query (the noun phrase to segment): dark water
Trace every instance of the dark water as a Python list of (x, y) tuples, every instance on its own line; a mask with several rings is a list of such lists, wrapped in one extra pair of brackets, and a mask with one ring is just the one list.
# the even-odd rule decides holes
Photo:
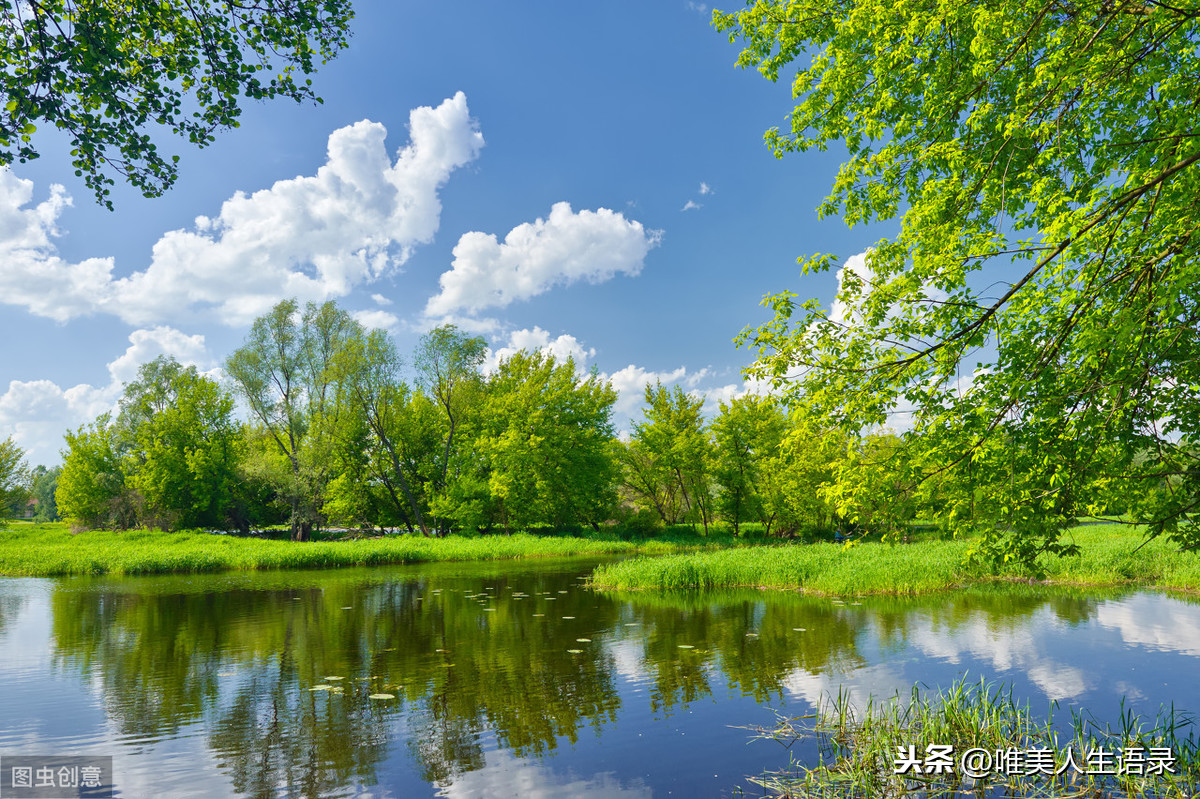
[(1163, 703), (1200, 711), (1200, 606), (1193, 600), (1146, 593), (1116, 594), (991, 589), (908, 599), (811, 599), (771, 592), (682, 595), (596, 593), (581, 584), (593, 564), (576, 561), (529, 565), (495, 564), (111, 580), (0, 579), (0, 754), (112, 754), (119, 797), (187, 797), (633, 797), (762, 795), (745, 777), (786, 766), (789, 753), (773, 741), (751, 741), (745, 725), (771, 725), (777, 712), (799, 716), (841, 689), (858, 700), (909, 693), (914, 683), (945, 687), (964, 675), (1005, 681), (1034, 707), (1085, 707), (1101, 719), (1116, 717), (1120, 704), (1152, 717)]

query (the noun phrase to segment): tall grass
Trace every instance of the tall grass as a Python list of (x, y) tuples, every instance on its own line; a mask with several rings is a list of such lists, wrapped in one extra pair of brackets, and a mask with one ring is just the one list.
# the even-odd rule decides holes
[[(637, 558), (599, 566), (593, 574), (593, 585), (608, 589), (691, 589), (749, 587), (795, 589), (818, 594), (923, 593), (993, 579), (1032, 579), (1035, 575), (1013, 567), (993, 570), (966, 563), (971, 540), (934, 540), (903, 544), (864, 542), (848, 547), (829, 543), (778, 545), (673, 555), (660, 558)], [(1039, 562), (1038, 579), (1057, 583), (1102, 586), (1136, 585), (1200, 591), (1200, 554), (1180, 551), (1163, 538), (1146, 543), (1142, 530), (1124, 524), (1080, 526), (1068, 532), (1067, 538), (1080, 545), (1082, 555), (1071, 557), (1048, 557)]]
[[(789, 769), (751, 779), (779, 796), (794, 799), (824, 797), (859, 799), (904, 796), (941, 797), (972, 795), (980, 797), (1153, 797), (1191, 799), (1200, 783), (1200, 746), (1194, 734), (1192, 718), (1171, 710), (1161, 711), (1151, 727), (1122, 708), (1121, 723), (1114, 729), (1073, 713), (1068, 733), (1060, 734), (1051, 717), (1037, 722), (1027, 705), (1015, 702), (1010, 688), (959, 681), (947, 691), (930, 696), (914, 687), (910, 700), (870, 701), (861, 713), (843, 693), (813, 716), (797, 719), (781, 718), (775, 729), (754, 728), (755, 737), (776, 739), (790, 748), (799, 740), (816, 736), (818, 764), (810, 768), (793, 758)], [(951, 769), (930, 770), (928, 758), (934, 746), (945, 747)], [(1052, 763), (1047, 773), (1034, 767), (1030, 752), (1039, 750)], [(1134, 761), (1134, 749), (1146, 759), (1140, 767), (1125, 766)], [(1111, 762), (1091, 758), (1098, 752), (1112, 753)], [(1150, 760), (1164, 765), (1160, 771), (1147, 765)]]
[[(105, 531), (95, 530), (72, 534), (64, 524), (36, 525), (15, 523), (0, 532), (0, 574), (16, 576), (98, 575), (106, 574), (127, 575), (337, 567), (430, 562), (590, 556), (677, 551), (687, 544), (666, 542), (626, 542), (611, 536), (590, 538), (541, 536), (522, 534), (430, 539), (414, 535), (335, 541), (296, 542), (238, 537), (195, 531), (169, 533), (156, 530)], [(693, 539), (692, 546), (702, 543)]]

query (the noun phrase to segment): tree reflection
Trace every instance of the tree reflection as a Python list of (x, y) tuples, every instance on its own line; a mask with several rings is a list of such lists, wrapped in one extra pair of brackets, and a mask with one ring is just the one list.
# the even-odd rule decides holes
[(602, 594), (580, 587), (577, 573), (562, 569), (489, 564), (414, 569), (61, 582), (52, 595), (55, 663), (97, 679), (110, 717), (122, 734), (140, 742), (177, 736), (187, 724), (204, 723), (208, 744), (238, 791), (247, 796), (273, 796), (285, 785), (290, 796), (325, 797), (353, 785), (373, 785), (394, 741), (401, 741), (423, 779), (440, 787), (484, 766), (488, 747), (497, 745), (519, 758), (534, 758), (616, 720), (622, 703), (616, 682), (618, 654), (649, 681), (652, 712), (665, 715), (713, 694), (720, 683), (762, 702), (783, 698), (795, 673), (845, 673), (868, 664), (860, 648), (866, 631), (885, 651), (920, 636), (978, 627), (1015, 630), (1044, 609), (1073, 624), (1089, 619), (1100, 601), (1093, 595), (982, 590), (913, 598), (838, 600), (772, 592)]

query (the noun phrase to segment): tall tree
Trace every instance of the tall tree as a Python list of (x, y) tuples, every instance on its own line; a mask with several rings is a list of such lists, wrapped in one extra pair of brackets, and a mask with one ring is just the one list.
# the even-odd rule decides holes
[[(482, 406), (483, 379), (481, 371), (487, 350), (486, 342), (481, 337), (471, 337), (453, 325), (443, 325), (432, 330), (422, 338), (416, 353), (415, 362), (418, 386), (440, 411), (442, 428), (441, 451), (434, 463), (428, 486), (428, 495), (435, 514), (445, 517), (451, 508), (465, 502), (476, 503), (481, 485), (478, 479), (479, 457), (469, 446), (464, 446), (464, 438), (475, 433), (473, 427)], [(444, 523), (438, 522), (442, 532), (447, 531)], [(469, 491), (466, 483), (473, 484)]]
[(28, 469), (24, 459), (24, 452), (11, 437), (0, 442), (0, 518), (16, 513), (19, 505), (23, 505), (28, 496)]
[(280, 97), (320, 102), (308, 80), (297, 80), (336, 54), (347, 43), (352, 12), (349, 0), (274, 0), (270, 3), (239, 3), (214, 0), (114, 0), (106, 3), (76, 0), (5, 3), (0, 9), (0, 93), (6, 100), (0, 111), (0, 166), (34, 159), (40, 154), (32, 139), (39, 124), (49, 124), (69, 135), (72, 163), (99, 200), (111, 209), (108, 186), (115, 183), (105, 170), (114, 170), (147, 196), (160, 196), (176, 180), (178, 156), (162, 156), (148, 128), (168, 130), (201, 147), (213, 142), (216, 131), (237, 126), (243, 97), (258, 100)]
[(709, 446), (708, 433), (702, 413), (703, 398), (690, 396), (677, 386), (669, 391), (659, 383), (645, 388), (644, 421), (635, 424), (631, 440), (625, 451), (625, 486), (643, 506), (653, 508), (667, 525), (684, 520), (701, 521), (707, 531), (712, 515), (712, 498), (709, 484), (708, 455)]
[[(996, 551), (1054, 552), (1093, 480), (1121, 480), (1131, 493), (1169, 479), (1173, 490), (1137, 507), (1138, 518), (1189, 547), (1200, 546), (1200, 529), (1188, 522), (1200, 502), (1200, 466), (1193, 455), (1200, 430), (1200, 290), (1200, 133), (1196, 128), (1196, 99), (1200, 94), (1199, 13), (1194, 3), (1140, 2), (1063, 3), (1052, 0), (894, 3), (883, 0), (752, 0), (742, 12), (714, 15), (715, 25), (746, 45), (739, 60), (774, 81), (794, 62), (796, 106), (788, 129), (768, 131), (767, 141), (777, 155), (843, 143), (849, 152), (820, 214), (840, 214), (851, 224), (901, 217), (899, 233), (842, 270), (835, 315), (786, 291), (766, 300), (775, 319), (742, 337), (761, 350), (752, 373), (790, 391), (794, 400), (855, 431), (881, 424), (901, 403), (915, 407), (912, 437), (941, 469), (987, 468), (985, 440), (999, 436), (1022, 452), (1037, 452), (1023, 486), (1005, 500), (1025, 505), (1048, 522), (1028, 535), (997, 520), (985, 526)], [(803, 264), (807, 271), (829, 269), (833, 256), (815, 255)]]
[(611, 384), (594, 374), (581, 378), (572, 359), (560, 363), (546, 353), (521, 351), (503, 360), (490, 378), (480, 448), (488, 456), (490, 489), (501, 504), (505, 525), (522, 526), (539, 523), (557, 526), (587, 522), (597, 529), (599, 522), (608, 518), (615, 505), (616, 465), (612, 457), (613, 432), (611, 414), (617, 395)]
[(134, 505), (122, 463), (123, 447), (116, 425), (112, 424), (109, 414), (103, 414), (93, 422), (65, 435), (67, 449), (63, 454), (64, 461), (56, 492), (56, 503), (62, 516), (81, 526), (99, 528), (129, 528), (137, 521)]
[(716, 503), (723, 517), (734, 524), (735, 535), (739, 534), (741, 523), (750, 520), (763, 522), (769, 532), (772, 520), (765, 497), (766, 479), (764, 468), (768, 461), (777, 457), (787, 428), (786, 418), (776, 402), (770, 397), (745, 396), (719, 405), (719, 413), (712, 423), (713, 447), (711, 454), (713, 476), (722, 488)]
[[(421, 438), (412, 428), (412, 396), (399, 375), (401, 363), (392, 341), (384, 331), (357, 329), (347, 336), (334, 364), (338, 379), (338, 402), (345, 406), (338, 430), (340, 457), (351, 469), (346, 484), (340, 487), (344, 497), (356, 496), (361, 510), (375, 513), (374, 523), (383, 523), (382, 516), (395, 517), (410, 528), (414, 526), (426, 535), (430, 535), (413, 450), (420, 447)], [(433, 450), (427, 446), (421, 453), (431, 455)]]
[(56, 466), (48, 468), (41, 464), (31, 471), (31, 493), (36, 505), (34, 520), (38, 523), (43, 523), (56, 521), (60, 518), (55, 497), (61, 466)]
[(172, 358), (162, 356), (142, 366), (137, 379), (126, 386), (116, 427), (127, 443), (126, 464), (127, 483), (136, 493), (141, 523), (169, 529), (223, 525), (234, 497), (241, 434), (233, 419), (233, 398), (214, 380), (199, 373), (195, 366), (184, 367)]
[(285, 300), (254, 322), (245, 344), (228, 357), (225, 368), (257, 422), (261, 424), (287, 464), (287, 471), (279, 476), (278, 490), (290, 507), (291, 537), (296, 541), (308, 540), (313, 526), (320, 522), (322, 499), (332, 463), (333, 434), (336, 427), (336, 356), (346, 339), (356, 329), (356, 323), (332, 302), (319, 306), (309, 303), (301, 316), (295, 300)]

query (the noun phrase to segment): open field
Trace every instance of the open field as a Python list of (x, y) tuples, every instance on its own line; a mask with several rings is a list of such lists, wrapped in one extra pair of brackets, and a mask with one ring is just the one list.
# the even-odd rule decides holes
[[(592, 580), (596, 587), (618, 589), (678, 589), (756, 587), (799, 590), (815, 594), (924, 593), (993, 579), (1022, 579), (1030, 576), (1015, 570), (996, 574), (964, 564), (971, 540), (930, 540), (910, 544), (859, 543), (847, 548), (838, 544), (778, 545), (709, 552), (685, 553), (653, 558), (636, 558), (597, 567)], [(1103, 586), (1130, 585), (1200, 591), (1200, 554), (1183, 552), (1162, 538), (1141, 546), (1145, 538), (1140, 528), (1117, 524), (1078, 526), (1065, 536), (1079, 545), (1082, 553), (1076, 557), (1042, 557), (1043, 579), (1054, 583)]]
[(736, 542), (730, 536), (707, 539), (677, 535), (646, 542), (623, 541), (614, 535), (580, 537), (521, 534), (429, 539), (417, 536), (397, 536), (298, 543), (282, 540), (247, 538), (196, 531), (170, 533), (154, 530), (105, 531), (100, 529), (73, 534), (65, 523), (36, 524), (12, 521), (7, 529), (0, 529), (0, 574), (12, 576), (126, 575), (313, 568), (429, 562), (667, 553), (698, 546), (727, 546)]

